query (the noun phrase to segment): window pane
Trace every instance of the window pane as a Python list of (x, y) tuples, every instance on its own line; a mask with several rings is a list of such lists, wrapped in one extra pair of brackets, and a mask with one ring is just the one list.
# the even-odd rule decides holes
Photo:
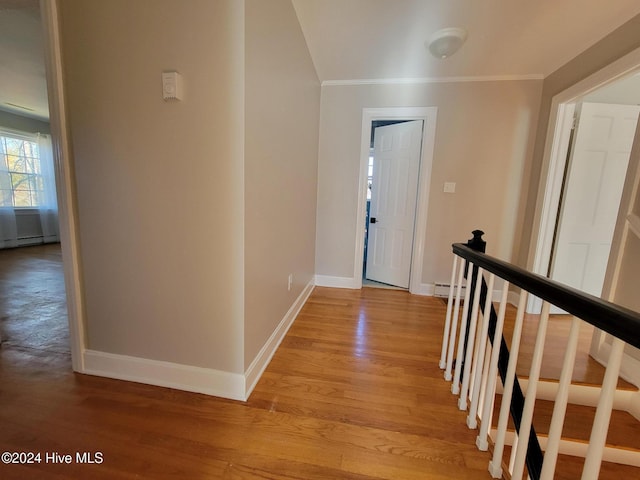
[(29, 186), (28, 188), (33, 191), (37, 191), (38, 189), (38, 177), (35, 175), (30, 175), (28, 181)]
[(24, 154), (29, 157), (36, 158), (38, 157), (38, 152), (37, 145), (33, 142), (27, 141), (23, 141)]
[(0, 206), (26, 207), (38, 206), (40, 201), (44, 202), (44, 180), (42, 176), (42, 169), (40, 164), (38, 143), (24, 139), (2, 136), (0, 140), (0, 164), (5, 164), (8, 170), (7, 174), (0, 176)]
[(6, 138), (6, 152), (11, 155), (15, 155), (20, 156), (21, 150), (22, 141), (17, 139), (11, 138)]
[(32, 169), (33, 173), (40, 174), (42, 173), (41, 163), (39, 158), (38, 157), (34, 157), (32, 161), (33, 166)]
[(14, 190), (19, 190), (21, 191), (29, 189), (29, 177), (27, 174), (17, 173), (11, 173), (12, 185)]
[(23, 172), (24, 170), (24, 163), (20, 157), (16, 155), (7, 155), (7, 162), (8, 168), (10, 171), (14, 171)]
[(34, 160), (38, 161), (30, 157), (25, 157), (25, 171), (32, 174), (35, 173), (35, 169)]
[(31, 199), (31, 195), (30, 191), (26, 190), (27, 191), (14, 191), (14, 195), (15, 207), (27, 207), (32, 206)]
[(45, 201), (44, 199), (44, 195), (42, 191), (33, 191), (32, 194), (32, 206), (37, 206), (44, 205)]

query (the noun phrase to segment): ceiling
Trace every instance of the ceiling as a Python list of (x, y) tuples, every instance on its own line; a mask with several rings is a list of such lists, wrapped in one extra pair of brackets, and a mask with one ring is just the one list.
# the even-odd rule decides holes
[[(545, 77), (625, 22), (640, 12), (640, 2), (636, 0), (542, 0), (536, 1), (510, 0), (292, 0), (295, 8), (320, 80), (326, 82), (351, 80), (412, 79), (427, 79), (447, 77)], [(468, 39), (458, 53), (444, 60), (433, 58), (423, 44), (436, 31), (445, 27), (464, 27), (468, 32)]]
[[(538, 1), (506, 0), (292, 0), (320, 80), (326, 84), (333, 82), (376, 81), (411, 79), (447, 79), (464, 77), (543, 78), (640, 12), (639, 0), (542, 0)], [(39, 119), (48, 119), (48, 113), (42, 37), (37, 0), (0, 0), (0, 109)], [(425, 50), (424, 42), (438, 29), (452, 26), (465, 28), (468, 32), (468, 40), (458, 53), (444, 60), (435, 59)]]

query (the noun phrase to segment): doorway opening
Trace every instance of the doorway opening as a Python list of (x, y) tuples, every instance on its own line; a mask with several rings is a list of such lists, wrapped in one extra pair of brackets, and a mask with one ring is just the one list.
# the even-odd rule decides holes
[[(637, 73), (639, 59), (627, 59), (623, 65), (615, 64), (553, 98), (544, 163), (539, 197), (542, 201), (538, 206), (537, 222), (539, 227), (532, 268), (534, 272), (554, 279), (597, 296), (601, 295), (619, 201), (637, 121), (638, 104), (640, 104), (640, 77)], [(528, 313), (540, 313), (541, 301), (534, 298), (529, 300), (527, 309)]]
[(57, 353), (70, 353), (65, 287), (60, 242), (55, 164), (49, 116), (47, 80), (45, 73), (45, 35), (38, 2), (23, 2), (5, 7), (0, 24), (0, 41), (9, 66), (0, 101), (0, 211), (0, 260), (2, 275), (0, 299), (4, 307), (0, 340), (8, 346), (24, 350), (45, 350)]
[(422, 267), (429, 184), (433, 154), (437, 107), (398, 107), (390, 108), (363, 109), (360, 182), (354, 265), (355, 288), (360, 288), (365, 284), (382, 287), (407, 289), (412, 293), (427, 294), (427, 286), (422, 283)]
[[(546, 275), (552, 262), (553, 243), (558, 215), (561, 214), (560, 197), (574, 113), (578, 105), (586, 99), (592, 102), (604, 93), (619, 90), (621, 85), (638, 82), (640, 69), (640, 49), (637, 49), (580, 82), (555, 96), (552, 100), (551, 111), (543, 161), (535, 221), (537, 226), (535, 248), (532, 252), (531, 268), (535, 273)], [(602, 353), (607, 351), (607, 335), (597, 328), (593, 332), (591, 344), (590, 355), (599, 362), (606, 365), (608, 356)], [(615, 278), (614, 265), (607, 261), (602, 288), (601, 297), (607, 300), (613, 300)], [(607, 257), (614, 259), (619, 256), (619, 242), (617, 229), (614, 233), (613, 243), (608, 246)], [(631, 97), (628, 91), (624, 100), (617, 103), (640, 105), (640, 89), (636, 87), (633, 91), (637, 97)], [(541, 302), (536, 299), (530, 299), (527, 306), (528, 313), (540, 313)], [(622, 363), (623, 372), (633, 361), (632, 354), (626, 351)], [(618, 204), (609, 216), (616, 217), (621, 205), (618, 198)], [(619, 176), (625, 175), (623, 181), (628, 181), (629, 172), (625, 169)], [(608, 97), (604, 103), (614, 103)], [(558, 226), (558, 235), (562, 227)]]
[(363, 264), (363, 285), (381, 288), (395, 288), (408, 290), (415, 223), (415, 213), (422, 140), (423, 120), (375, 120), (371, 126), (371, 141), (368, 171), (368, 181)]
[[(575, 128), (566, 163), (564, 180), (561, 193), (549, 268), (550, 278), (597, 297), (601, 295), (623, 188), (640, 110), (635, 101), (640, 99), (640, 77), (631, 76), (587, 95), (576, 103)], [(551, 313), (565, 313), (559, 310)]]
[[(63, 301), (66, 305), (67, 317), (68, 341), (73, 371), (85, 372), (84, 361), (85, 341), (82, 315), (83, 311), (78, 239), (76, 220), (75, 198), (73, 192), (73, 177), (70, 156), (69, 130), (67, 126), (63, 83), (63, 77), (59, 14), (57, 2), (40, 2), (36, 22), (37, 27), (42, 34), (42, 44), (38, 55), (44, 54), (44, 65), (53, 157), (58, 208), (58, 221), (60, 240), (60, 250), (54, 254), (61, 264), (64, 287)], [(39, 3), (30, 3), (24, 7), (32, 8)]]

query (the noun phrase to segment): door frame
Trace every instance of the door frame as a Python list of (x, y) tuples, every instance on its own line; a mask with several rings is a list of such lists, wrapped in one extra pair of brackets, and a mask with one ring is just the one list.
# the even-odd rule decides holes
[[(552, 100), (546, 137), (535, 212), (532, 235), (533, 247), (529, 251), (528, 269), (536, 273), (547, 277), (552, 251), (552, 247), (556, 221), (560, 203), (560, 195), (566, 162), (570, 136), (576, 104), (582, 97), (635, 71), (640, 70), (640, 47), (554, 96)], [(539, 313), (542, 302), (536, 298), (530, 298), (527, 304), (527, 313)], [(605, 283), (604, 291), (607, 287)]]
[(58, 1), (40, 0), (40, 10), (44, 41), (46, 78), (50, 113), (50, 124), (53, 147), (53, 153), (59, 215), (59, 222), (70, 339), (70, 346), (73, 371), (85, 372), (84, 358), (85, 344), (84, 319), (84, 307), (82, 291), (77, 208), (73, 168), (71, 157), (71, 147), (65, 100)]
[(424, 243), (427, 218), (430, 180), (433, 160), (437, 114), (437, 107), (380, 107), (378, 108), (363, 108), (362, 121), (361, 153), (360, 166), (354, 261), (354, 287), (358, 289), (362, 288), (362, 271), (364, 252), (364, 245), (367, 191), (368, 163), (370, 147), (372, 122), (378, 120), (423, 120), (422, 145), (421, 149), (416, 210), (416, 218), (414, 223), (413, 242), (409, 288), (411, 294), (430, 295), (428, 285), (422, 283), (422, 272), (424, 253)]

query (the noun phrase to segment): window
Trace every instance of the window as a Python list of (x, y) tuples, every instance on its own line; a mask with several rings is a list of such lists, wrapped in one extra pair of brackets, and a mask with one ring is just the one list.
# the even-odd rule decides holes
[(2, 133), (0, 137), (0, 186), (0, 207), (39, 207), (45, 203), (45, 184), (37, 139)]

